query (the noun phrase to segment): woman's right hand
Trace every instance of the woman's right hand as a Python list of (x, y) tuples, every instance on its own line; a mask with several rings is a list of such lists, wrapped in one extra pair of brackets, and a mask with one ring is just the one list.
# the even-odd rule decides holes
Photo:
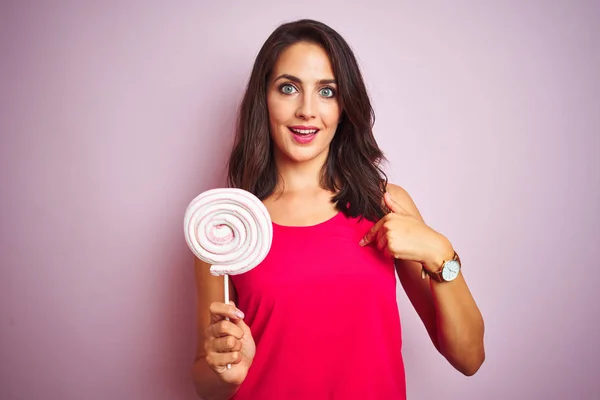
[[(244, 314), (231, 302), (227, 304), (220, 302), (214, 302), (210, 304), (211, 322), (206, 331), (204, 346), (206, 353), (206, 360), (208, 364), (224, 382), (239, 385), (243, 382), (251, 365), (256, 352), (256, 346), (251, 334), (250, 329), (243, 320)], [(227, 364), (231, 364), (231, 368), (227, 370)]]

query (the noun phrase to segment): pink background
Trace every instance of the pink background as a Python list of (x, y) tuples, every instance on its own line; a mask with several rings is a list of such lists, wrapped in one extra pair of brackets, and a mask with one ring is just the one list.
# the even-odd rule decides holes
[(183, 240), (182, 218), (185, 205), (202, 190), (223, 185), (225, 157), (231, 143), (233, 120), (254, 56), (269, 33), (281, 22), (307, 16), (325, 21), (345, 36), (359, 57), (377, 114), (376, 135), (388, 157), (391, 179), (409, 190), (430, 225), (450, 237), (463, 258), (464, 272), (486, 320), (487, 361), (477, 375), (468, 379), (453, 370), (428, 341), (425, 330), (400, 290), (409, 399), (600, 399), (598, 301), (600, 170), (600, 5), (587, 1), (474, 1), (400, 2), (369, 0), (356, 5), (324, 0), (292, 2), (254, 0), (233, 2), (85, 2), (65, 1), (3, 2), (0, 11), (0, 213), (0, 398), (4, 400), (71, 399), (195, 399), (187, 376), (194, 352), (195, 305), (192, 258)]

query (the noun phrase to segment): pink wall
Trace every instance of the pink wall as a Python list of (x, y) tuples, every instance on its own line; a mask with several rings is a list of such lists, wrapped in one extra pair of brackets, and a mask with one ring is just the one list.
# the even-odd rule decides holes
[(449, 236), (463, 258), (465, 274), (486, 318), (487, 361), (477, 375), (468, 379), (453, 371), (429, 343), (424, 330), (402, 292), (398, 297), (403, 319), (408, 386), (410, 399), (600, 399), (597, 283), (600, 191), (600, 49), (599, 6), (586, 1), (520, 1), (390, 2), (371, 0), (358, 5), (306, 0), (295, 5), (259, 0), (248, 2), (161, 2), (94, 2), (84, 6), (77, 2), (3, 2), (0, 11), (0, 211), (0, 398), (4, 400), (71, 399), (194, 399), (187, 376), (194, 349), (194, 294), (192, 258), (183, 241), (182, 216), (188, 201), (203, 190), (223, 184), (223, 169), (237, 106), (255, 54), (270, 31), (282, 21), (308, 16), (328, 22), (345, 36), (359, 55), (377, 112), (376, 135), (389, 158), (392, 181), (407, 188), (432, 226)]

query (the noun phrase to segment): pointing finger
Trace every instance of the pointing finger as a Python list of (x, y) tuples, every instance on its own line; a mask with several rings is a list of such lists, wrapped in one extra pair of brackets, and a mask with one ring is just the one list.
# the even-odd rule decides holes
[(371, 243), (376, 236), (378, 231), (382, 225), (384, 221), (385, 216), (377, 222), (361, 240), (358, 245), (365, 246)]

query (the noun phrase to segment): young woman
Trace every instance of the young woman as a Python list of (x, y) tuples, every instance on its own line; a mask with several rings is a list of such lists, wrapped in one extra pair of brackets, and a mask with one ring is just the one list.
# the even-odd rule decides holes
[(406, 399), (400, 318), (396, 301), (396, 274), (436, 348), (456, 369), (466, 375), (473, 375), (484, 361), (484, 321), (460, 271), (460, 260), (449, 239), (426, 225), (407, 191), (389, 183), (379, 166), (384, 157), (372, 134), (373, 112), (356, 60), (346, 41), (331, 28), (317, 21), (301, 20), (279, 26), (266, 41), (256, 59), (240, 111), (236, 139), (229, 161), (229, 185), (250, 191), (265, 203), (273, 222), (273, 243), (269, 254), (261, 264), (245, 274), (230, 276), (234, 302), (224, 305), (222, 278), (209, 275), (209, 266), (196, 259), (198, 307), (198, 348), (192, 373), (198, 394), (206, 399)]

